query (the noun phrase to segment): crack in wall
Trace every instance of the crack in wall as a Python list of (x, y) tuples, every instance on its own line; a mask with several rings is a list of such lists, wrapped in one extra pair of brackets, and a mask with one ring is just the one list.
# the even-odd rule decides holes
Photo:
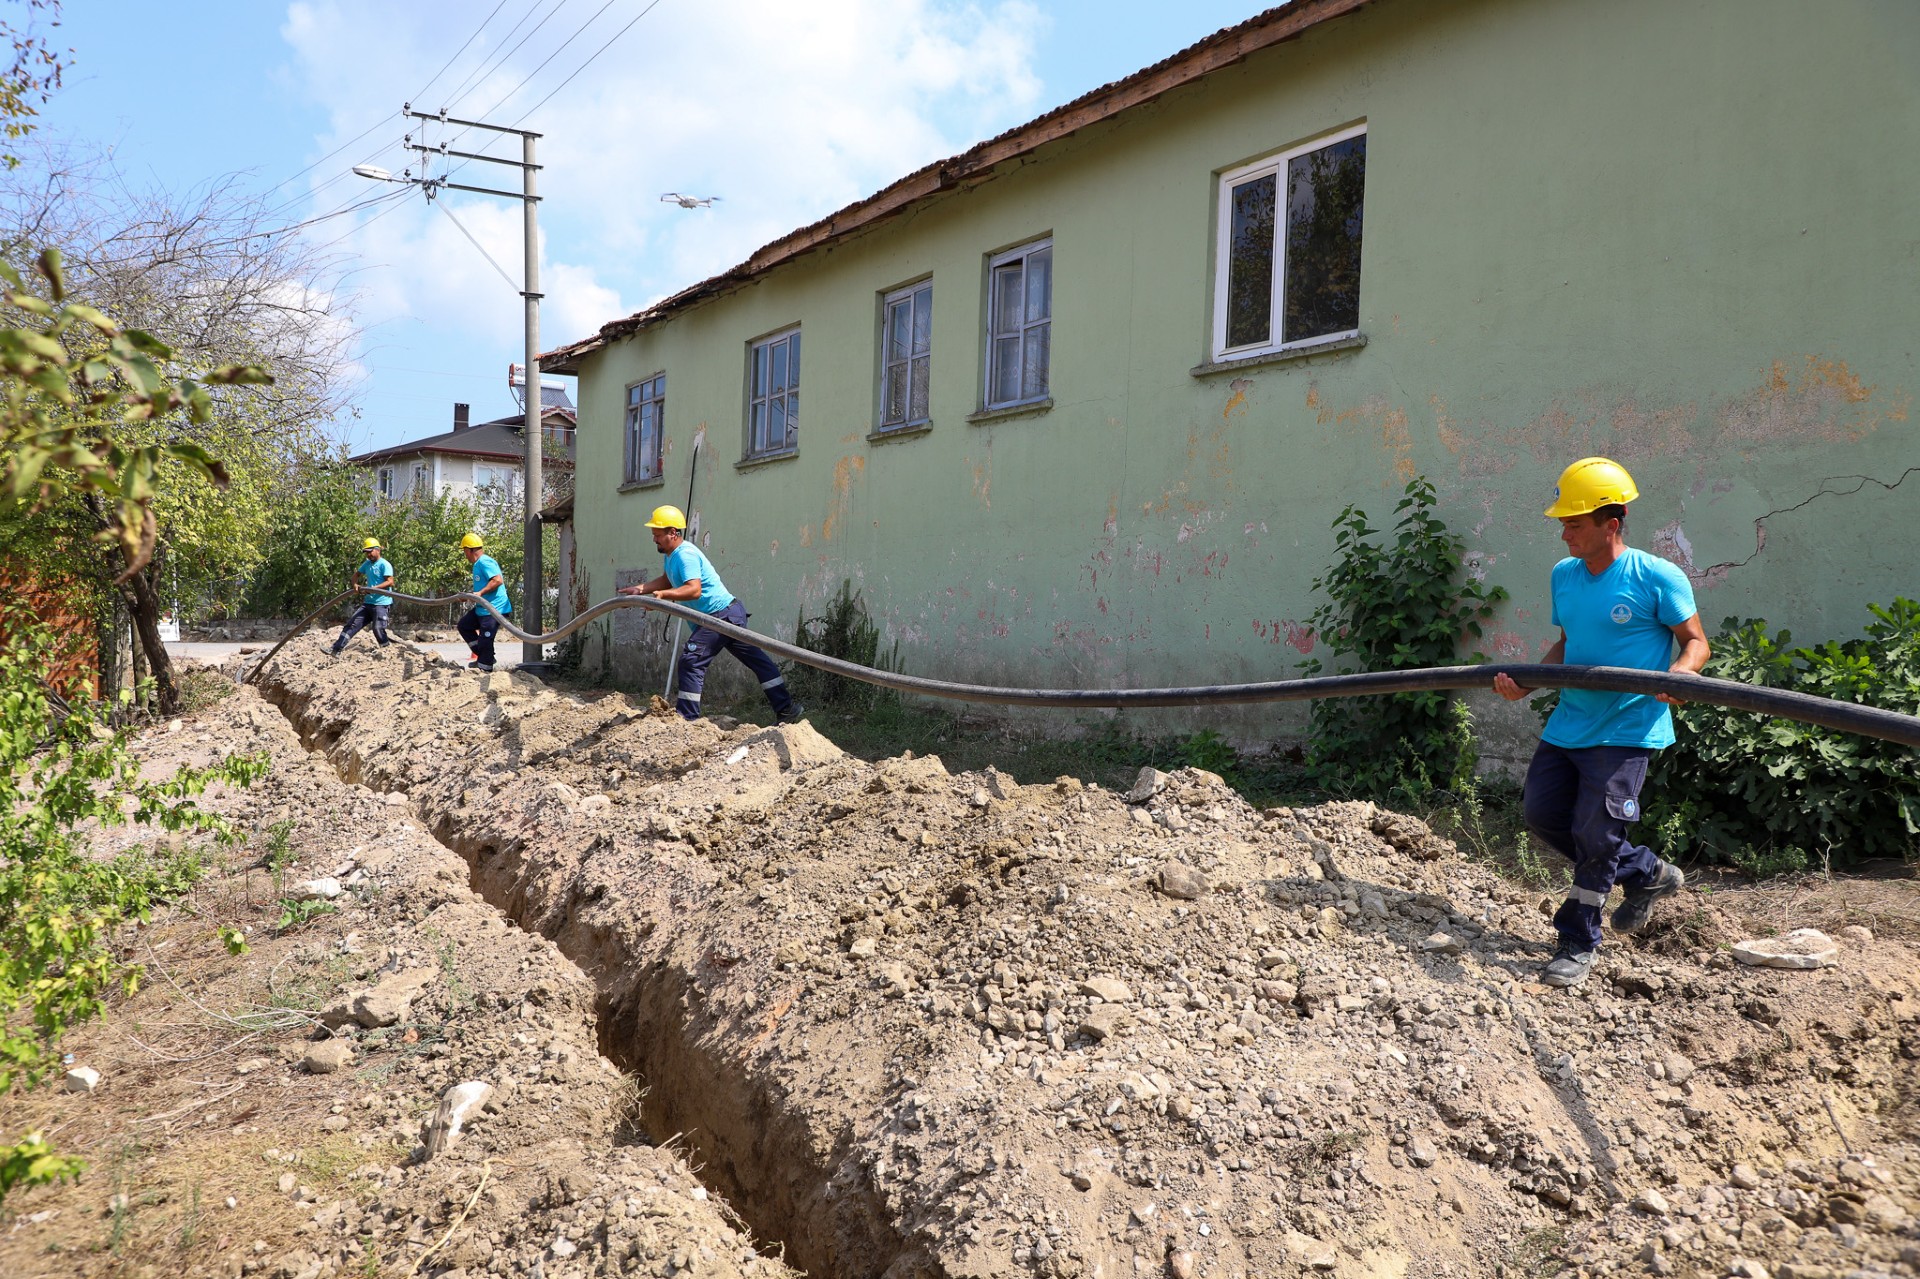
[[(1871, 484), (1888, 491), (1898, 488), (1909, 477), (1920, 472), (1920, 466), (1909, 468), (1891, 482), (1867, 475), (1843, 475), (1823, 478), (1817, 491), (1799, 503), (1769, 511), (1754, 519), (1756, 547), (1754, 552), (1741, 560), (1720, 562), (1702, 569), (1694, 568), (1689, 560), (1684, 566), (1695, 581), (1722, 580), (1734, 570), (1747, 566), (1765, 550), (1767, 536), (1766, 522), (1774, 517), (1798, 511), (1825, 496), (1855, 496)], [(1831, 489), (1827, 485), (1846, 480), (1858, 481), (1851, 489)]]

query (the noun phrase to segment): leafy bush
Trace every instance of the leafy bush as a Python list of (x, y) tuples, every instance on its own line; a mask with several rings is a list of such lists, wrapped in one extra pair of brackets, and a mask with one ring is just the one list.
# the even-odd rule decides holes
[[(811, 651), (874, 669), (897, 669), (898, 643), (883, 658), (880, 632), (867, 611), (862, 595), (851, 586), (850, 580), (846, 580), (819, 617), (797, 619), (796, 643)], [(787, 675), (797, 697), (811, 705), (866, 711), (899, 700), (897, 692), (797, 663)]]
[[(1334, 521), (1337, 560), (1312, 586), (1328, 596), (1310, 618), (1318, 638), (1335, 653), (1340, 671), (1379, 671), (1456, 665), (1463, 638), (1476, 635), (1507, 592), (1462, 575), (1464, 543), (1432, 512), (1437, 493), (1429, 480), (1420, 476), (1406, 486), (1391, 544), (1381, 545), (1362, 510), (1349, 504)], [(1308, 763), (1311, 778), (1331, 791), (1420, 803), (1439, 791), (1460, 795), (1472, 790), (1477, 752), (1469, 711), (1452, 693), (1436, 692), (1316, 700), (1311, 706)], [(1315, 658), (1301, 664), (1307, 674), (1321, 673), (1323, 662)]]
[[(148, 920), (155, 904), (186, 890), (202, 871), (197, 855), (180, 851), (156, 856), (139, 849), (110, 861), (93, 860), (76, 832), (82, 825), (115, 826), (134, 822), (176, 832), (229, 833), (223, 820), (198, 808), (191, 799), (216, 779), (244, 787), (266, 773), (266, 757), (231, 757), (207, 769), (183, 770), (169, 781), (145, 781), (127, 743), (128, 728), (110, 729), (105, 709), (83, 701), (67, 709), (47, 692), (45, 680), (56, 645), (42, 628), (9, 635), (0, 647), (0, 1017), (0, 1094), (39, 1082), (60, 1065), (59, 1041), (68, 1029), (100, 1015), (114, 989), (133, 990), (141, 973), (116, 959), (110, 941), (124, 923)], [(0, 1189), (74, 1174), (77, 1164), (56, 1155), (34, 1134), (12, 1146), (0, 1146)]]
[[(1675, 709), (1676, 746), (1655, 755), (1643, 800), (1653, 846), (1665, 856), (1689, 856), (1730, 863), (1757, 875), (1794, 871), (1824, 860), (1838, 867), (1877, 857), (1912, 857), (1920, 846), (1920, 772), (1909, 747), (1790, 720), (1770, 718), (1703, 704)], [(1914, 714), (1920, 713), (1920, 603), (1899, 597), (1888, 606), (1868, 605), (1874, 620), (1859, 639), (1796, 647), (1785, 630), (1770, 636), (1764, 621), (1728, 618), (1711, 641), (1714, 652), (1704, 674)]]

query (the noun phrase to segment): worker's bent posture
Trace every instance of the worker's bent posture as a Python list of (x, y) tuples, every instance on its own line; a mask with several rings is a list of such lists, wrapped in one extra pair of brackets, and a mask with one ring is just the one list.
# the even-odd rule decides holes
[[(1675, 742), (1669, 705), (1684, 704), (1678, 698), (1563, 688), (1528, 770), (1524, 791), (1525, 822), (1536, 837), (1574, 862), (1573, 887), (1553, 919), (1560, 942), (1542, 977), (1547, 984), (1571, 987), (1587, 978), (1601, 941), (1602, 910), (1615, 883), (1625, 890), (1611, 921), (1616, 932), (1635, 933), (1646, 925), (1655, 902), (1684, 888), (1683, 872), (1627, 838), (1627, 827), (1641, 816), (1639, 796), (1652, 752)], [(1552, 619), (1562, 632), (1543, 662), (1611, 666), (1686, 674), (1697, 674), (1711, 655), (1688, 580), (1676, 566), (1625, 544), (1626, 505), (1639, 497), (1631, 477), (1617, 463), (1598, 457), (1578, 461), (1563, 471), (1547, 516), (1559, 520), (1568, 555), (1551, 573)], [(1503, 672), (1495, 677), (1494, 690), (1510, 701), (1531, 694)]]
[(363, 540), (363, 562), (356, 567), (356, 575), (366, 590), (354, 612), (348, 620), (330, 650), (333, 655), (338, 656), (357, 633), (370, 623), (376, 640), (382, 647), (390, 643), (387, 627), (388, 618), (393, 598), (384, 592), (394, 586), (394, 568), (384, 557), (383, 549), (377, 539), (370, 537)]
[(495, 638), (501, 618), (511, 613), (511, 606), (500, 567), (496, 560), (484, 553), (484, 542), (477, 534), (469, 533), (462, 537), (461, 548), (472, 569), (471, 593), (479, 596), (487, 603), (473, 606), (459, 620), (456, 628), (471, 647), (474, 657), (468, 669), (490, 673), (495, 668)]
[[(750, 616), (741, 603), (728, 592), (710, 560), (685, 537), (685, 514), (672, 505), (655, 508), (647, 525), (657, 549), (665, 555), (665, 573), (646, 582), (620, 589), (619, 593), (685, 603), (721, 621), (744, 627)], [(805, 711), (793, 698), (777, 666), (762, 649), (704, 626), (695, 626), (677, 663), (677, 710), (687, 720), (699, 719), (706, 669), (720, 650), (726, 649), (750, 669), (759, 682), (779, 722), (799, 721)]]

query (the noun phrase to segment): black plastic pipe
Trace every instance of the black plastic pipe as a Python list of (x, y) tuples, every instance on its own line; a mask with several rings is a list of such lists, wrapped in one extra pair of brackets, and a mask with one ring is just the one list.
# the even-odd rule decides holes
[[(761, 647), (772, 654), (845, 677), (899, 691), (974, 703), (1057, 708), (1162, 707), (1234, 705), (1489, 687), (1502, 671), (1528, 689), (1573, 688), (1647, 695), (1662, 694), (1766, 716), (1791, 719), (1920, 748), (1920, 718), (1871, 706), (1711, 677), (1611, 667), (1556, 664), (1491, 664), (1347, 674), (1243, 684), (1139, 689), (1032, 689), (964, 684), (874, 669), (831, 657), (718, 620), (687, 605), (648, 597), (617, 597), (597, 604), (545, 635), (527, 633), (502, 617), (501, 628), (528, 644), (552, 643), (617, 609), (636, 607), (666, 613)], [(330, 599), (280, 640), (246, 678), (254, 680), (279, 649), (327, 609), (365, 588), (356, 588)], [(484, 603), (478, 595), (466, 593), (427, 599), (387, 590), (395, 599), (417, 604)]]

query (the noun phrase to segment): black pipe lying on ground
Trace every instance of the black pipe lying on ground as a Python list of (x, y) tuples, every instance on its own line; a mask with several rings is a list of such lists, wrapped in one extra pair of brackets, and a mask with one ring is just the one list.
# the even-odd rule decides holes
[[(552, 632), (529, 634), (502, 617), (499, 627), (526, 643), (553, 643), (616, 609), (636, 607), (663, 612), (759, 646), (769, 653), (851, 679), (900, 691), (973, 703), (1058, 708), (1167, 707), (1247, 704), (1488, 687), (1502, 671), (1528, 689), (1573, 688), (1646, 695), (1661, 694), (1766, 716), (1791, 719), (1920, 748), (1920, 718), (1885, 709), (1711, 677), (1611, 667), (1552, 664), (1493, 664), (1359, 673), (1244, 684), (1142, 689), (1030, 689), (963, 684), (874, 669), (831, 657), (721, 621), (684, 604), (647, 597), (617, 597), (592, 606)], [(281, 648), (327, 610), (365, 588), (356, 588), (329, 599), (274, 645), (245, 679), (254, 680)], [(416, 597), (389, 590), (394, 599), (418, 604), (485, 603), (476, 595), (464, 592), (439, 598)]]

